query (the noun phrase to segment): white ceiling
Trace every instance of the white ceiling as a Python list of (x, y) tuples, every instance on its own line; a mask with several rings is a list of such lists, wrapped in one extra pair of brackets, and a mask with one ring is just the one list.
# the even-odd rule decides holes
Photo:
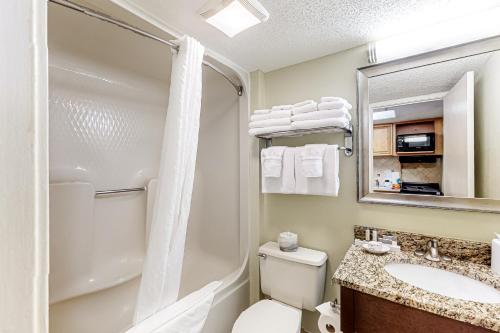
[(500, 0), (483, 0), (479, 1), (463, 0), (284, 0), (260, 0), (270, 14), (270, 19), (266, 22), (249, 29), (231, 39), (205, 22), (196, 12), (207, 0), (125, 0), (141, 8), (173, 29), (194, 36), (209, 48), (225, 57), (249, 71), (260, 69), (266, 72), (364, 44), (371, 41), (444, 20), (499, 5)]
[(374, 120), (373, 124), (381, 124), (388, 123), (401, 122), (413, 120), (425, 119), (438, 118), (443, 116), (443, 100), (436, 100), (420, 103), (410, 104), (386, 108), (376, 109), (372, 110), (375, 112), (380, 111), (390, 110), (394, 110), (396, 117), (394, 118), (382, 120)]
[(449, 91), (460, 79), (467, 71), (474, 71), (477, 76), (480, 73), (481, 69), (490, 57), (492, 53), (483, 54), (421, 67), (379, 76), (369, 79), (369, 98), (370, 104), (386, 101), (395, 100)]

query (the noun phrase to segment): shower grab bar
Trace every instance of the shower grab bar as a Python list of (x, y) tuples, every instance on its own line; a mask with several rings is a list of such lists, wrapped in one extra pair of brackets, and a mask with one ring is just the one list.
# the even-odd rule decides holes
[(129, 188), (110, 190), (105, 190), (97, 191), (95, 192), (95, 196), (109, 195), (114, 194), (122, 193), (135, 192), (146, 191), (147, 189), (147, 187), (138, 187), (134, 188)]

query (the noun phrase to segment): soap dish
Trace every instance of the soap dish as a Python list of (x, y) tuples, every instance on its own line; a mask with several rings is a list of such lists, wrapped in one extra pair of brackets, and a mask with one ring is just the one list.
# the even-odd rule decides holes
[(390, 247), (380, 242), (371, 241), (371, 242), (362, 245), (362, 248), (366, 251), (373, 254), (377, 254), (379, 255), (387, 253), (390, 251)]

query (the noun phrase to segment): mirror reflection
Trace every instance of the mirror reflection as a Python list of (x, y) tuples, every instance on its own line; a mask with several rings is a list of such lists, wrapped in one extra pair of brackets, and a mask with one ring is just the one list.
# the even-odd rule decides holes
[(371, 116), (371, 151), (370, 192), (384, 192), (408, 194), (444, 196), (463, 198), (481, 198), (500, 199), (500, 146), (496, 144), (500, 138), (500, 52), (496, 51), (374, 77), (369, 79), (369, 100)]

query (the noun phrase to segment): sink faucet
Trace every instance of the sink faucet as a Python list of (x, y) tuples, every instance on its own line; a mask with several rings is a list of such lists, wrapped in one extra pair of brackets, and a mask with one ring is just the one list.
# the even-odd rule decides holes
[(439, 246), (438, 241), (437, 239), (433, 239), (428, 241), (427, 246), (427, 250), (426, 252), (422, 251), (415, 251), (415, 255), (419, 256), (423, 256), (426, 259), (430, 261), (436, 262), (443, 261), (451, 261), (451, 258), (445, 255), (440, 255), (439, 250)]

